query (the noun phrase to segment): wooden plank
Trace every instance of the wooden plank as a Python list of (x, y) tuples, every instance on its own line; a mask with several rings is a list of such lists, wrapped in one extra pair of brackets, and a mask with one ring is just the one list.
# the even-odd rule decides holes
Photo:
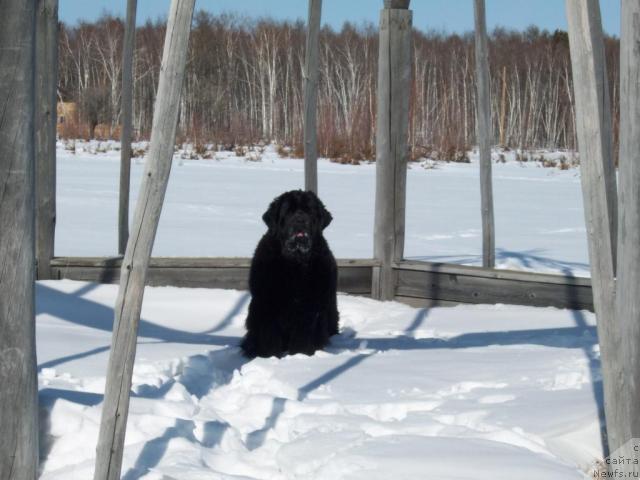
[[(404, 297), (427, 300), (432, 305), (434, 301), (447, 305), (454, 303), (506, 303), (526, 305), (592, 309), (591, 283), (589, 278), (494, 269), (460, 265), (412, 261), (393, 262), (394, 275), (398, 277), (395, 299), (400, 301)], [(251, 258), (222, 258), (171, 257), (150, 259), (148, 285), (189, 287), (246, 289)], [(106, 283), (118, 282), (122, 258), (72, 257), (59, 257), (52, 261), (55, 277)], [(370, 259), (338, 259), (339, 277), (338, 288), (341, 292), (365, 295), (371, 294), (371, 276), (380, 263)]]
[(53, 266), (52, 269), (52, 276), (56, 279), (65, 279), (81, 281), (85, 281), (104, 284), (108, 284), (119, 283), (120, 275), (120, 268), (106, 267), (84, 267), (74, 266), (66, 268), (61, 268)]
[[(149, 267), (146, 285), (157, 286), (171, 286), (191, 288), (221, 288), (246, 290), (249, 271), (249, 268), (218, 268), (214, 269), (198, 268), (157, 268)], [(59, 270), (53, 269), (61, 278), (101, 283), (120, 283), (120, 267), (81, 267), (77, 266)]]
[(2, 15), (0, 21), (0, 135), (0, 386), (0, 480), (36, 480), (38, 473), (38, 413), (35, 334), (35, 186), (34, 109), (35, 93), (35, 17), (37, 1), (7, 0), (2, 2)]
[(376, 182), (374, 240), (374, 256), (382, 265), (373, 272), (372, 291), (374, 298), (389, 300), (394, 296), (395, 275), (391, 263), (402, 259), (404, 247), (406, 188), (406, 175), (409, 105), (409, 93), (411, 86), (411, 54), (412, 12), (408, 9), (409, 1), (403, 2), (386, 2), (380, 16), (378, 79), (377, 94), (376, 145)]
[(581, 285), (591, 287), (591, 282), (590, 278), (584, 277), (577, 277), (569, 275), (549, 274), (525, 271), (494, 269), (487, 269), (483, 267), (470, 266), (454, 264), (404, 260), (405, 261), (393, 263), (394, 268), (405, 270), (427, 271), (448, 274), (454, 274), (484, 278), (495, 279), (502, 279), (529, 282)]
[(422, 308), (445, 307), (453, 307), (461, 304), (459, 302), (452, 302), (441, 300), (428, 299), (415, 297), (401, 296), (396, 295), (395, 299), (393, 300), (415, 308)]
[(122, 114), (121, 149), (118, 224), (118, 254), (124, 254), (129, 234), (129, 205), (131, 150), (131, 143), (133, 136), (132, 110), (133, 106), (133, 56), (135, 45), (135, 41), (137, 0), (127, 0), (127, 10), (123, 46), (122, 73), (122, 89), (121, 102)]
[(338, 291), (341, 292), (360, 295), (371, 295), (372, 267), (348, 267), (339, 266), (338, 271)]
[(384, 0), (383, 4), (385, 9), (408, 9), (410, 4), (410, 0)]
[(50, 261), (54, 255), (54, 247), (56, 212), (56, 143), (57, 97), (58, 47), (58, 0), (39, 0), (37, 4), (36, 27), (36, 87), (35, 140), (36, 175), (36, 243), (37, 275), (40, 280), (50, 278)]
[[(620, 48), (620, 145), (619, 168), (619, 211), (618, 254), (615, 316), (621, 342), (619, 356), (623, 381), (614, 385), (619, 395), (615, 400), (622, 413), (621, 425), (627, 428), (619, 434), (619, 444), (624, 444), (633, 438), (640, 438), (640, 213), (640, 155), (638, 147), (640, 143), (640, 49), (640, 1), (622, 0)], [(627, 478), (640, 477), (640, 455), (637, 450), (627, 448), (622, 454), (626, 458), (632, 460), (631, 464), (620, 465)]]
[[(230, 267), (236, 266), (249, 268), (251, 263), (251, 258), (247, 257), (152, 257), (149, 264), (150, 268), (158, 267), (203, 268)], [(70, 266), (98, 267), (103, 266), (120, 266), (122, 262), (122, 257), (55, 257), (52, 261), (52, 265), (58, 268), (62, 268)], [(370, 259), (337, 259), (337, 263), (339, 267), (345, 267), (349, 266), (358, 267), (372, 267), (378, 265), (377, 261)]]
[[(171, 259), (155, 258), (150, 260), (147, 284), (154, 286), (170, 286), (204, 288), (226, 288), (247, 290), (250, 265), (250, 259), (201, 259), (206, 261), (197, 262), (192, 259)], [(56, 258), (53, 267), (55, 278), (62, 278), (103, 283), (118, 283), (120, 278), (121, 258), (116, 257), (111, 259), (81, 258)], [(341, 292), (357, 294), (369, 294), (371, 286), (371, 273), (373, 262), (368, 260), (338, 260), (339, 269), (338, 288)]]
[(317, 143), (317, 95), (319, 72), (319, 38), (321, 19), (322, 0), (309, 0), (307, 30), (304, 73), (304, 148), (305, 162), (304, 166), (305, 176), (305, 189), (318, 193), (317, 160), (318, 156)]
[(621, 439), (619, 434), (624, 428), (618, 405), (621, 400), (617, 385), (622, 373), (618, 353), (620, 349), (620, 339), (615, 322), (614, 314), (617, 214), (616, 182), (612, 151), (610, 107), (599, 4), (597, 0), (566, 0), (566, 5), (576, 113), (576, 124), (581, 167), (581, 177), (588, 241), (595, 309), (598, 322), (598, 331), (603, 377), (605, 412), (610, 451), (619, 448)]
[(486, 29), (485, 6), (484, 0), (475, 0), (474, 6), (475, 28), (475, 50), (476, 72), (477, 98), (476, 122), (479, 153), (481, 203), (483, 266), (492, 269), (495, 265), (495, 234), (493, 200), (491, 155), (492, 137), (490, 83), (488, 55), (488, 42)]
[[(248, 286), (249, 268), (222, 268), (210, 269), (200, 268), (196, 269), (184, 268), (149, 268), (147, 284), (153, 286), (172, 286), (194, 288), (217, 288), (247, 290)], [(120, 269), (112, 267), (99, 268), (93, 267), (71, 267), (64, 270), (54, 270), (61, 278), (102, 283), (118, 283), (120, 278)], [(371, 269), (347, 267), (339, 270), (338, 285), (338, 291), (346, 293), (359, 294), (370, 294)]]
[(530, 281), (513, 280), (501, 278), (488, 278), (433, 271), (397, 270), (398, 280), (396, 295), (401, 296), (432, 299), (450, 302), (495, 304), (500, 303), (534, 306), (552, 306), (560, 308), (587, 309), (592, 309), (591, 289), (587, 286), (581, 285), (549, 283)]
[(95, 480), (118, 480), (120, 476), (138, 327), (149, 263), (172, 163), (180, 98), (184, 76), (189, 36), (195, 0), (172, 0), (167, 25), (158, 90), (154, 111), (149, 155), (147, 159), (133, 223), (121, 270), (120, 287), (116, 303), (114, 329), (108, 367), (106, 385), (96, 459)]
[[(237, 266), (240, 267), (249, 267), (252, 259), (245, 257), (152, 257), (149, 264), (149, 268), (160, 267), (170, 268), (174, 267), (195, 268), (220, 268)], [(59, 268), (63, 268), (71, 266), (90, 267), (117, 266), (119, 267), (122, 263), (123, 257), (57, 257), (52, 260), (52, 266)]]

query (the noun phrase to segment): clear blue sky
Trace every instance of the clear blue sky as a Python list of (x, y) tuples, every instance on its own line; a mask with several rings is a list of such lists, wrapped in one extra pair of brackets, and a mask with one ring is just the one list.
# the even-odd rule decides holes
[[(488, 29), (500, 26), (521, 30), (532, 24), (542, 29), (566, 29), (564, 0), (486, 0)], [(414, 13), (414, 25), (421, 30), (435, 29), (450, 32), (463, 32), (472, 30), (473, 20), (473, 0), (412, 0), (411, 7)], [(216, 13), (225, 12), (235, 12), (252, 17), (270, 16), (276, 19), (306, 19), (308, 0), (196, 0), (196, 8)], [(338, 29), (347, 20), (357, 23), (367, 21), (376, 23), (383, 0), (323, 0), (323, 21)], [(60, 19), (68, 23), (76, 23), (79, 19), (93, 20), (105, 11), (124, 16), (126, 0), (59, 0)], [(600, 0), (604, 29), (608, 34), (619, 35), (620, 21), (620, 0)], [(147, 18), (157, 19), (166, 15), (171, 0), (138, 0), (138, 24), (144, 23)]]

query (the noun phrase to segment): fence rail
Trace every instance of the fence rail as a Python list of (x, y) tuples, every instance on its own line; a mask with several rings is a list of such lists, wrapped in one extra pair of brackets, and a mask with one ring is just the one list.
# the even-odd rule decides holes
[[(585, 309), (593, 310), (593, 304), (590, 279), (578, 277), (503, 270), (451, 264), (404, 260), (392, 265), (395, 282), (395, 300), (417, 306), (471, 303), (495, 304), (500, 303), (531, 306)], [(247, 289), (251, 258), (195, 257), (159, 257), (151, 259), (149, 270), (149, 285), (185, 287)], [(55, 257), (51, 263), (53, 278), (80, 280), (104, 283), (118, 283), (122, 257)], [(341, 292), (370, 296), (373, 270), (380, 263), (370, 259), (339, 259), (339, 278), (338, 287)]]

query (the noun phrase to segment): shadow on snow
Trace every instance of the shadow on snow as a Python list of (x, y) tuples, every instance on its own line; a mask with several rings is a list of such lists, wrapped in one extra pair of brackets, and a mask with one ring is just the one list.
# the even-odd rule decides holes
[[(387, 338), (333, 337), (330, 351), (337, 353), (347, 350), (357, 351), (365, 340), (370, 352), (356, 354), (298, 389), (297, 401), (304, 401), (312, 391), (332, 381), (379, 351), (402, 350), (466, 349), (491, 346), (536, 345), (559, 348), (581, 348), (589, 361), (593, 394), (598, 406), (600, 425), (604, 427), (602, 385), (599, 360), (592, 349), (597, 343), (596, 327), (588, 325), (582, 310), (572, 310), (576, 326), (572, 327), (469, 333), (446, 339), (432, 338), (413, 338), (412, 334), (424, 323), (429, 314), (429, 309), (419, 309), (403, 336)], [(212, 335), (228, 326), (249, 300), (249, 294), (244, 294), (218, 325), (204, 332), (195, 333), (159, 326), (141, 318), (138, 336), (157, 340), (149, 343), (184, 343), (222, 346), (226, 348), (190, 357), (177, 380), (193, 395), (199, 399), (205, 396), (215, 387), (229, 383), (234, 372), (247, 362), (238, 349), (239, 337)], [(113, 325), (114, 309), (78, 296), (92, 289), (89, 285), (72, 294), (66, 294), (43, 285), (37, 285), (37, 313), (47, 313), (74, 323), (110, 332)], [(219, 443), (229, 425), (218, 420), (202, 423), (202, 438), (198, 439), (194, 433), (196, 426), (192, 420), (176, 419), (175, 423), (160, 435), (144, 444), (133, 467), (125, 473), (124, 480), (138, 480), (161, 461), (172, 438), (183, 438), (209, 448)], [(40, 391), (40, 399), (45, 411), (49, 411), (58, 398), (82, 405), (95, 406), (103, 400), (103, 394), (49, 388)], [(252, 450), (263, 445), (269, 432), (274, 429), (286, 406), (287, 398), (273, 398), (272, 409), (263, 426), (247, 435), (245, 442), (247, 449)], [(162, 398), (176, 382), (174, 378), (159, 387), (142, 385), (132, 397)], [(50, 368), (59, 364), (109, 350), (110, 346), (103, 346), (43, 363), (38, 368)], [(573, 273), (566, 264), (562, 270), (567, 276)], [(541, 257), (532, 257), (538, 262)]]

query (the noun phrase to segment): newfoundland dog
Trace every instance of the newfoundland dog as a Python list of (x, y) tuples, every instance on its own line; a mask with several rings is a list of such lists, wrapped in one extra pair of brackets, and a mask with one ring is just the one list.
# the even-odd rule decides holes
[(274, 199), (262, 218), (269, 228), (258, 244), (252, 261), (249, 280), (251, 300), (246, 321), (247, 332), (240, 346), (247, 357), (266, 357), (300, 353), (310, 355), (326, 346), (331, 336), (338, 333), (339, 316), (336, 302), (337, 270), (336, 262), (322, 233), (332, 220), (332, 216), (313, 192), (297, 190), (287, 192)]

